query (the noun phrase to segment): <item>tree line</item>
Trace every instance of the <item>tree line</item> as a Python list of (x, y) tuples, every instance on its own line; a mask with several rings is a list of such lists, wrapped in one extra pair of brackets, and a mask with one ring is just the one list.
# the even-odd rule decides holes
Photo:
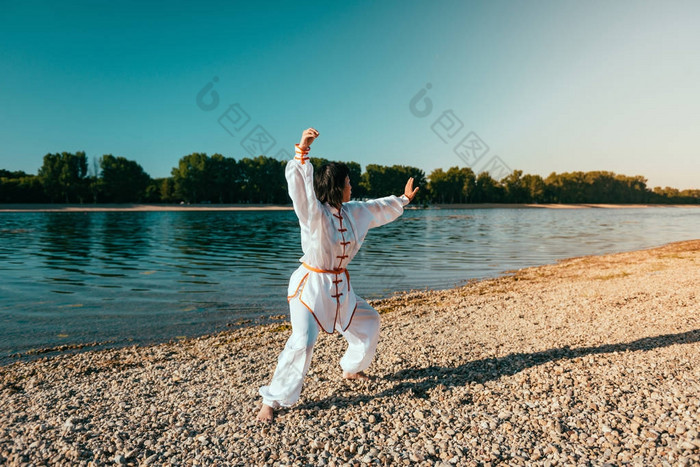
[[(237, 160), (217, 154), (192, 153), (181, 158), (169, 177), (152, 179), (137, 162), (108, 154), (94, 160), (91, 168), (84, 152), (46, 154), (37, 175), (0, 170), (0, 203), (148, 203), (289, 204), (284, 173), (286, 162), (265, 156)], [(604, 171), (553, 173), (545, 178), (516, 170), (500, 180), (493, 179), (488, 172), (475, 173), (470, 167), (452, 167), (447, 170), (435, 169), (428, 176), (419, 168), (401, 165), (386, 166), (369, 163), (363, 172), (358, 162), (346, 162), (349, 168), (354, 199), (373, 198), (400, 193), (408, 177), (414, 177), (416, 186), (421, 187), (416, 200), (417, 204), (490, 203), (597, 203), (700, 204), (700, 190), (680, 190), (670, 187), (649, 189), (645, 177), (622, 175)], [(316, 168), (328, 160), (311, 157), (311, 162)]]

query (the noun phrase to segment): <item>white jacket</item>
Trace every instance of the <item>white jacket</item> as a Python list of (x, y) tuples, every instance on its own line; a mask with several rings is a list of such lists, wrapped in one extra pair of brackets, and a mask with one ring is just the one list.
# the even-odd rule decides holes
[(300, 225), (302, 249), (304, 254), (300, 260), (303, 264), (291, 275), (288, 292), (288, 301), (299, 299), (312, 313), (321, 329), (330, 334), (337, 327), (344, 331), (350, 324), (356, 307), (357, 299), (351, 285), (347, 266), (357, 253), (364, 240), (369, 229), (386, 224), (398, 218), (409, 201), (407, 197), (389, 196), (365, 202), (354, 201), (343, 203), (340, 211), (326, 203), (322, 203), (316, 199), (313, 184), (313, 168), (307, 156), (308, 151), (302, 151), (297, 144), (295, 160), (288, 161), (285, 172), (289, 193)]

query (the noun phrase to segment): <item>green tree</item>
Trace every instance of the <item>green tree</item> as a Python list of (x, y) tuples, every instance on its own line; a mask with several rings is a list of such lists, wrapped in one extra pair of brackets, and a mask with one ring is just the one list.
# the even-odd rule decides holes
[(261, 155), (254, 158), (245, 158), (239, 161), (240, 172), (242, 187), (242, 197), (249, 202), (254, 203), (284, 203), (288, 202), (286, 180), (284, 174), (286, 163), (273, 158)]
[(417, 195), (416, 202), (420, 202), (427, 199), (427, 182), (424, 171), (414, 167), (399, 165), (395, 165), (390, 167), (374, 164), (370, 164), (366, 166), (360, 183), (365, 191), (367, 197), (376, 198), (387, 196), (392, 194), (397, 195), (402, 194), (408, 178), (414, 177), (414, 186), (421, 187)]
[(466, 203), (470, 201), (476, 185), (476, 178), (472, 169), (467, 167), (461, 168), (456, 166), (449, 168), (446, 172), (441, 169), (437, 169), (432, 172), (429, 177), (429, 191), (433, 201), (440, 203)]
[(206, 168), (208, 184), (207, 183), (206, 197), (209, 201), (220, 203), (232, 203), (238, 198), (240, 189), (239, 164), (232, 158), (226, 158), (220, 154), (215, 154), (207, 160)]
[(585, 174), (582, 172), (572, 172), (559, 174), (553, 173), (545, 179), (545, 183), (549, 186), (549, 190), (552, 202), (561, 203), (584, 203), (587, 187)]
[(156, 180), (161, 202), (171, 202), (175, 201), (175, 186), (173, 177), (169, 177), (165, 178), (160, 178)]
[(528, 188), (523, 181), (523, 174), (522, 170), (514, 170), (513, 172), (502, 179), (501, 183), (503, 187), (504, 195), (504, 201), (510, 203), (527, 203), (531, 202), (530, 193)]
[(10, 174), (9, 177), (0, 176), (0, 202), (7, 203), (42, 203), (48, 200), (45, 194), (42, 183), (38, 177), (33, 175), (27, 175), (22, 172), (23, 176), (17, 176), (17, 173), (10, 173), (6, 171), (0, 171), (0, 175), (5, 174)]
[(167, 177), (165, 178), (161, 178), (151, 179), (145, 192), (144, 201), (150, 203), (168, 203), (174, 201), (173, 194), (173, 181), (172, 177)]
[(649, 191), (646, 186), (647, 180), (642, 175), (631, 176), (617, 175), (616, 178), (621, 184), (623, 188), (623, 192), (622, 201), (617, 201), (624, 203), (644, 203), (648, 201), (649, 197)]
[(653, 192), (647, 188), (645, 178), (639, 175), (633, 176), (617, 175), (611, 172), (603, 171), (592, 171), (590, 172), (552, 173), (545, 180), (545, 197), (549, 202), (572, 203), (644, 203), (663, 198), (658, 192)]
[(543, 203), (546, 199), (546, 186), (541, 176), (537, 175), (526, 174), (522, 176), (522, 185), (527, 191), (528, 202), (537, 203)]
[(684, 204), (700, 204), (700, 189), (688, 189), (680, 191), (680, 195), (681, 199)]
[(464, 168), (460, 169), (464, 175), (464, 185), (463, 192), (465, 197), (463, 202), (472, 202), (474, 194), (476, 190), (476, 181), (477, 177), (473, 170), (469, 166)]
[(207, 184), (207, 164), (208, 156), (204, 153), (193, 153), (181, 158), (177, 167), (172, 169), (172, 174), (175, 198), (190, 203), (196, 203), (204, 201)]
[(441, 168), (436, 168), (428, 176), (429, 181), (428, 184), (428, 188), (431, 194), (431, 201), (438, 203), (446, 203), (448, 198), (448, 193), (452, 191), (449, 186), (448, 178), (446, 172)]
[(499, 203), (503, 201), (504, 190), (502, 186), (495, 180), (491, 176), (488, 172), (484, 171), (484, 172), (479, 173), (476, 179), (476, 186), (474, 192), (473, 201), (477, 203)]
[(87, 187), (86, 183), (87, 169), (87, 160), (84, 152), (70, 153), (64, 152), (59, 154), (48, 154), (44, 156), (43, 163), (38, 175), (40, 179), (45, 191), (51, 202), (62, 201), (69, 204), (72, 200), (81, 202), (82, 204), (87, 195)]
[(101, 183), (100, 190), (104, 202), (114, 203), (140, 202), (144, 200), (146, 195), (146, 191), (151, 181), (150, 177), (137, 162), (121, 157), (115, 157), (110, 154), (102, 156), (99, 162)]
[(27, 177), (32, 175), (27, 174), (23, 171), (12, 171), (12, 172), (4, 169), (0, 169), (0, 179), (18, 179)]

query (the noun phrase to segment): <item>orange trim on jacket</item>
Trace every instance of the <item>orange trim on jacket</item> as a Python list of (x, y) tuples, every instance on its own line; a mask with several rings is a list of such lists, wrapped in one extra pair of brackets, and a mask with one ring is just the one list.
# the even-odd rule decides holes
[(296, 144), (295, 147), (295, 159), (300, 161), (303, 166), (308, 159), (309, 161), (309, 157), (307, 157), (308, 152), (309, 154), (309, 149), (304, 150), (298, 145), (300, 144)]
[(311, 266), (304, 262), (301, 264), (307, 269), (314, 272), (321, 273), (341, 274), (346, 272), (346, 269), (344, 268), (332, 270), (325, 270), (316, 268)]
[(308, 272), (307, 274), (303, 276), (296, 289), (294, 294), (290, 296), (286, 297), (288, 298), (288, 302), (298, 294), (303, 282), (306, 280), (309, 274)]
[[(348, 284), (347, 288), (348, 294), (350, 291), (350, 279), (349, 272), (344, 268), (333, 270), (326, 270), (313, 267), (306, 263), (302, 263), (303, 266), (310, 271), (318, 273), (335, 274), (336, 278), (333, 282), (336, 288), (336, 295), (330, 295), (337, 300), (337, 307), (332, 329), (330, 333), (323, 327), (310, 306), (302, 300), (302, 294), (307, 282), (306, 282), (310, 273), (305, 274), (300, 281), (294, 294), (287, 297), (289, 302), (298, 295), (300, 303), (306, 307), (312, 315), (318, 326), (321, 329), (328, 334), (333, 334), (337, 325), (338, 315), (338, 311), (340, 304), (339, 297), (344, 294), (338, 292), (338, 283), (342, 282), (342, 279), (337, 279), (337, 275), (345, 274)], [(357, 308), (357, 303), (352, 312), (347, 326), (341, 329), (343, 333), (349, 328)]]

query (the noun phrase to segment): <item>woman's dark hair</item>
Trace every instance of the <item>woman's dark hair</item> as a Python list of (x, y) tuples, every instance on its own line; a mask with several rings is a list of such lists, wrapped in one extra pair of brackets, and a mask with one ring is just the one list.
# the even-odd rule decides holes
[(346, 179), (349, 175), (349, 169), (344, 163), (336, 162), (331, 162), (323, 165), (315, 170), (314, 179), (314, 189), (317, 199), (323, 203), (327, 203), (338, 208), (342, 205)]

